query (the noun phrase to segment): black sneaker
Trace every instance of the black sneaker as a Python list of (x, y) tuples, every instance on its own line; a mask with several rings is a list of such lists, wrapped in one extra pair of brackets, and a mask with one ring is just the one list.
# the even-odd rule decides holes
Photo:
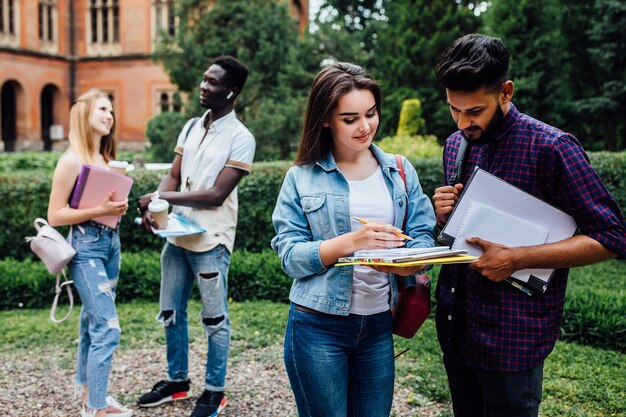
[(217, 417), (228, 403), (228, 400), (222, 391), (214, 391), (204, 390), (202, 394), (198, 399), (195, 407), (190, 417)]
[(177, 382), (162, 380), (153, 386), (151, 391), (142, 395), (139, 399), (137, 403), (140, 407), (154, 407), (167, 402), (189, 398), (190, 382), (189, 380)]

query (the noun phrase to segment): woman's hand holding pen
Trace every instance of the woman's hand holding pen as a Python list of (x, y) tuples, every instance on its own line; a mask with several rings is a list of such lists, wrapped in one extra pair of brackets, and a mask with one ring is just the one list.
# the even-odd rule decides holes
[(380, 222), (369, 222), (358, 230), (350, 233), (353, 239), (354, 250), (367, 249), (383, 249), (399, 247), (405, 245), (405, 238), (398, 236), (402, 231), (394, 226)]

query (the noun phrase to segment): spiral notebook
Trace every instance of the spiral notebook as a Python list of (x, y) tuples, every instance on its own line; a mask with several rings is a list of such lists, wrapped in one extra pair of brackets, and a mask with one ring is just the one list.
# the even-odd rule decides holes
[[(488, 240), (502, 239), (500, 243), (510, 246), (526, 246), (558, 242), (574, 235), (577, 225), (570, 215), (484, 170), (477, 167), (462, 192), (449, 219), (438, 237), (440, 243), (456, 248), (465, 247), (465, 239), (469, 234)], [(529, 269), (517, 272), (509, 279), (512, 284), (543, 293), (546, 289), (554, 269)], [(544, 239), (544, 231), (548, 231)]]
[[(511, 247), (536, 245), (545, 244), (548, 234), (548, 229), (544, 227), (496, 209), (473, 200), (469, 205), (451, 249), (465, 249), (468, 255), (478, 256), (482, 255), (482, 248), (467, 243), (466, 238), (473, 237), (478, 237), (492, 242)], [(514, 272), (511, 276), (526, 283), (529, 279), (533, 270), (527, 269)]]

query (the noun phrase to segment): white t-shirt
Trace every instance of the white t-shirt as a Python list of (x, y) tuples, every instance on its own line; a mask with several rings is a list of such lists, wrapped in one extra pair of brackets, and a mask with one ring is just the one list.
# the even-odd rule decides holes
[[(380, 165), (374, 174), (364, 180), (356, 181), (348, 181), (350, 191), (349, 196), (349, 202), (351, 215), (373, 222), (381, 222), (393, 225), (394, 217), (394, 211), (393, 202), (382, 172)], [(354, 271), (352, 293), (352, 300), (349, 313), (363, 315), (372, 315), (389, 310), (389, 281), (387, 273), (382, 273), (368, 267), (356, 265)], [(365, 225), (351, 218), (351, 227), (354, 232)]]
[[(196, 122), (187, 135), (191, 120), (187, 123), (179, 135), (175, 151), (182, 155), (180, 192), (211, 189), (217, 177), (224, 167), (236, 168), (250, 173), (255, 151), (255, 139), (248, 129), (238, 120), (233, 110), (210, 125), (208, 131), (204, 127), (204, 121), (209, 111), (205, 112), (201, 119)], [(237, 196), (237, 188), (235, 188), (220, 207), (203, 209), (174, 205), (173, 211), (193, 220), (207, 232), (200, 234), (168, 238), (169, 242), (175, 245), (194, 252), (207, 252), (222, 243), (232, 253), (234, 243), (237, 220), (238, 201)]]

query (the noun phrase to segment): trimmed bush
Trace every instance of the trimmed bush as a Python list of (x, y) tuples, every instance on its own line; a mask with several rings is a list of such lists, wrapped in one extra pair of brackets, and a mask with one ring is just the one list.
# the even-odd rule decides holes
[[(38, 169), (33, 171), (19, 171), (11, 173), (0, 173), (0, 192), (9, 204), (0, 206), (0, 257), (12, 257), (17, 259), (34, 258), (22, 237), (35, 234), (32, 222), (36, 217), (46, 217), (51, 178), (51, 170)], [(235, 246), (236, 250), (260, 251), (269, 248), (269, 243), (274, 234), (271, 217), (284, 174), (291, 162), (277, 161), (274, 162), (255, 163), (251, 174), (243, 178), (238, 188), (239, 196), (239, 218)], [(161, 250), (163, 239), (147, 234), (132, 222), (137, 215), (137, 199), (142, 195), (154, 191), (165, 171), (136, 170), (129, 174), (136, 180), (131, 194), (129, 212), (123, 217), (120, 231), (124, 253), (146, 250)], [(614, 153), (603, 152), (591, 154), (591, 161), (622, 208), (626, 207), (626, 152)], [(408, 156), (416, 168), (423, 190), (427, 195), (432, 196), (434, 189), (442, 184), (441, 157), (425, 158)], [(61, 228), (63, 233), (67, 233), (67, 228)]]
[(156, 115), (149, 119), (146, 125), (145, 133), (149, 140), (146, 153), (147, 160), (153, 162), (171, 162), (174, 155), (173, 151), (176, 145), (179, 134), (188, 118), (177, 112), (164, 112)]
[(426, 133), (426, 126), (424, 118), (422, 116), (422, 111), (420, 99), (408, 99), (403, 101), (396, 134), (398, 136), (406, 136), (421, 135)]
[(626, 318), (624, 314), (626, 310), (626, 292), (622, 290), (618, 292), (598, 289), (573, 291), (566, 298), (565, 313), (561, 327), (561, 339), (626, 352)]
[[(268, 300), (282, 302), (287, 302), (292, 280), (282, 272), (278, 257), (271, 249), (258, 253), (243, 251), (235, 251), (232, 256), (229, 274), (229, 297), (236, 301), (255, 300)], [(55, 276), (50, 275), (42, 262), (28, 259), (20, 261), (10, 258), (0, 260), (0, 286), (3, 290), (4, 295), (0, 300), (0, 310), (9, 310), (23, 308), (50, 308), (54, 296)], [(160, 283), (160, 253), (156, 251), (146, 251), (135, 253), (123, 252), (119, 284), (116, 299), (119, 303), (140, 299), (154, 301), (159, 299)], [(60, 303), (67, 304), (67, 298), (64, 290)], [(74, 287), (73, 292), (77, 303), (81, 303)]]
[(439, 169), (441, 169), (442, 152), (443, 150), (442, 146), (438, 144), (436, 137), (432, 135), (425, 136), (417, 135), (413, 136), (405, 135), (386, 137), (377, 143), (385, 152), (396, 154), (402, 154), (412, 161), (424, 158), (437, 158), (439, 163)]
[[(626, 352), (626, 320), (624, 316), (626, 309), (626, 292), (622, 290), (584, 287), (586, 271), (602, 274), (596, 276), (596, 281), (609, 283), (616, 273), (618, 277), (625, 277), (626, 265), (622, 262), (610, 261), (572, 270), (572, 281), (566, 298), (565, 311), (562, 326), (562, 338), (566, 340)], [(278, 257), (271, 249), (260, 252), (234, 251), (229, 272), (229, 297), (236, 301), (263, 300), (287, 302), (292, 280), (282, 272)], [(28, 260), (18, 261), (9, 258), (0, 262), (0, 285), (4, 291), (4, 296), (0, 300), (0, 310), (24, 308), (49, 308), (53, 299), (55, 278), (49, 274), (41, 262)], [(125, 302), (137, 299), (159, 300), (160, 272), (159, 251), (145, 251), (138, 253), (123, 253), (119, 287), (117, 297), (118, 302)], [(433, 286), (437, 284), (438, 267), (429, 272), (433, 279)], [(62, 304), (68, 301), (62, 296)], [(434, 289), (430, 295), (434, 299)]]

